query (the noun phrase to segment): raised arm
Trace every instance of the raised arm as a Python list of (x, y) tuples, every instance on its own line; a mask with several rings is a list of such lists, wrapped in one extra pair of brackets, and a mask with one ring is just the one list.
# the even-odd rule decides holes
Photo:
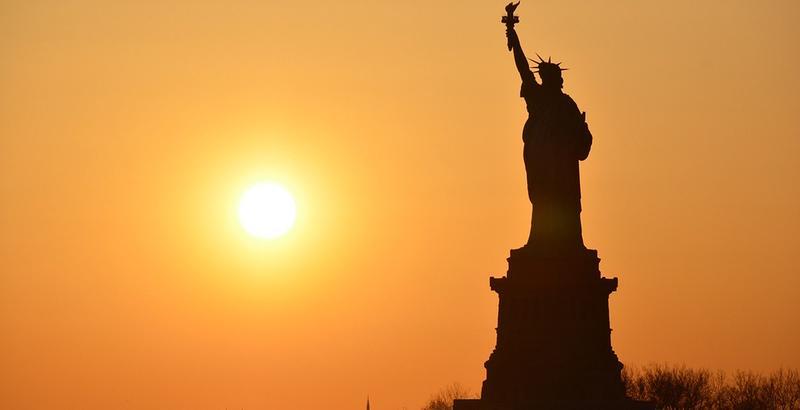
[(537, 85), (535, 77), (529, 66), (528, 61), (523, 51), (517, 34), (513, 26), (507, 27), (506, 33), (508, 40), (508, 44), (514, 56), (515, 64), (520, 75), (523, 83), (529, 82)]

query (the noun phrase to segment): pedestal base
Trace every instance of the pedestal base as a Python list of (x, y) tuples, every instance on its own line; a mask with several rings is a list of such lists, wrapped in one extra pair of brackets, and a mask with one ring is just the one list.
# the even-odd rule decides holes
[(504, 278), (490, 278), (490, 288), (499, 295), (497, 338), (496, 347), (485, 364), (487, 375), (481, 391), (481, 400), (456, 400), (454, 410), (605, 409), (652, 409), (651, 404), (633, 401), (626, 397), (620, 373), (622, 366), (611, 346), (608, 306), (608, 296), (617, 289), (617, 278), (601, 278), (597, 251), (582, 249), (566, 253), (554, 254), (531, 248), (512, 250), (509, 259), (509, 270)]

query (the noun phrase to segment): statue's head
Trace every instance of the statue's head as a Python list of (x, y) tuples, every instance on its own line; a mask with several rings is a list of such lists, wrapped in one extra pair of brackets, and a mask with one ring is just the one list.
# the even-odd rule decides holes
[(560, 89), (563, 87), (563, 78), (561, 72), (567, 70), (566, 68), (561, 68), (559, 63), (552, 63), (550, 58), (546, 61), (537, 54), (539, 61), (531, 60), (537, 64), (536, 71), (539, 75), (542, 81), (542, 86), (547, 88)]

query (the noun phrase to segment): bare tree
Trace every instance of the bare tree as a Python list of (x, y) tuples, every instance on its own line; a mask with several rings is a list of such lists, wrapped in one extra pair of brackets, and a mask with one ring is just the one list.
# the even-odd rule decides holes
[(669, 367), (665, 365), (651, 365), (640, 369), (624, 369), (623, 378), (629, 396), (641, 400), (654, 401), (659, 408), (668, 409), (704, 409), (713, 407), (714, 392), (723, 384), (723, 374), (714, 374), (704, 369), (699, 370), (689, 369), (684, 366), (676, 367)]
[(704, 369), (697, 370), (684, 367), (669, 367), (665, 365), (651, 365), (640, 369), (627, 367), (622, 373), (627, 393), (632, 398), (654, 402), (659, 409), (708, 409), (753, 410), (769, 409), (800, 410), (800, 370), (780, 370), (765, 376), (751, 372), (739, 371), (728, 378), (721, 372), (714, 373)]
[(447, 386), (432, 396), (427, 404), (421, 410), (453, 410), (453, 400), (458, 399), (477, 398), (477, 395), (457, 383), (450, 384), (452, 385)]

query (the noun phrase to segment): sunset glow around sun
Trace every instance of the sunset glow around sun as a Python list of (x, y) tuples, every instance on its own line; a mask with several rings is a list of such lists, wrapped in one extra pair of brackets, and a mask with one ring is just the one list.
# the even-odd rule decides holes
[[(372, 410), (453, 408), (453, 398), (477, 398), (486, 391), (487, 404), (463, 401), (465, 408), (486, 409), (494, 396), (507, 408), (554, 407), (596, 408), (623, 407), (629, 403), (597, 403), (626, 393), (643, 400), (630, 408), (740, 408), (749, 405), (800, 410), (800, 11), (800, 0), (653, 1), (519, 0), (476, 1), (254, 0), (0, 0), (0, 410), (162, 410), (181, 409), (365, 410), (368, 396)], [(544, 64), (548, 87), (542, 92), (541, 60), (561, 63), (566, 72)]]
[(265, 182), (254, 185), (241, 198), (238, 211), (240, 223), (247, 232), (256, 237), (270, 239), (279, 237), (289, 231), (293, 225), (296, 217), (296, 204), (290, 193), (283, 187), (274, 183)]

